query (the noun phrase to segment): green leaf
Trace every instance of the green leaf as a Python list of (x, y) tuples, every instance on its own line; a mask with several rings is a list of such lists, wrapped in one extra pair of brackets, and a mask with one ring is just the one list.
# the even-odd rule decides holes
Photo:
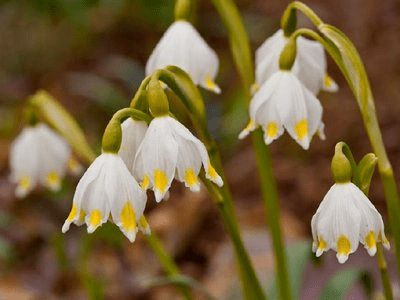
[(50, 125), (54, 128), (66, 139), (73, 149), (75, 153), (87, 162), (92, 162), (96, 156), (89, 145), (83, 132), (76, 121), (71, 114), (64, 109), (50, 94), (43, 90), (38, 92), (30, 98), (30, 102), (36, 110), (40, 117), (46, 121)]
[(334, 300), (345, 299), (345, 297), (354, 285), (356, 282), (361, 282), (368, 297), (371, 293), (372, 287), (372, 279), (369, 274), (365, 271), (361, 269), (357, 268), (351, 268), (341, 271), (337, 272), (325, 285), (320, 295), (320, 300)]
[[(304, 271), (307, 264), (311, 259), (311, 242), (307, 240), (308, 241), (302, 241), (289, 246), (287, 250), (288, 263), (290, 280), (293, 299), (300, 299), (300, 295), (301, 287), (303, 280)], [(278, 299), (277, 280), (278, 279), (274, 278), (272, 285), (269, 290), (268, 295), (270, 299)]]

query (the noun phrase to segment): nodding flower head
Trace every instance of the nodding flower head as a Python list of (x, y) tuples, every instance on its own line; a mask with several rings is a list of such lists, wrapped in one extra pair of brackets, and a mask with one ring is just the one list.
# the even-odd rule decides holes
[(171, 65), (178, 66), (190, 75), (194, 83), (203, 87), (216, 93), (220, 93), (220, 89), (214, 81), (218, 71), (219, 61), (217, 55), (208, 45), (192, 25), (188, 21), (180, 20), (174, 22), (165, 33), (153, 51), (146, 64), (146, 74), (149, 75), (158, 69)]
[[(321, 89), (325, 91), (334, 92), (338, 90), (338, 87), (334, 80), (327, 74), (327, 63), (325, 53), (323, 47), (320, 43), (299, 36), (297, 39), (297, 56), (292, 71), (312, 93), (317, 94)], [(283, 30), (278, 30), (275, 34), (266, 40), (256, 51), (256, 82), (259, 87), (261, 85), (267, 80), (277, 71), (279, 70), (279, 57), (287, 42), (288, 38), (283, 35)]]
[(38, 123), (34, 125), (24, 128), (20, 134), (11, 145), (10, 156), (11, 180), (17, 183), (16, 194), (17, 197), (25, 197), (38, 184), (42, 185), (53, 191), (59, 190), (61, 186), (61, 180), (64, 176), (69, 165), (72, 171), (78, 171), (79, 165), (75, 160), (71, 160), (71, 151), (69, 146), (66, 141), (46, 125), (42, 123)]
[(376, 243), (380, 242), (387, 248), (391, 247), (385, 236), (382, 217), (370, 201), (359, 188), (350, 182), (334, 184), (323, 199), (317, 211), (313, 217), (311, 223), (313, 238), (313, 251), (319, 256), (330, 249), (337, 251), (337, 258), (340, 263), (344, 263), (347, 260), (349, 255), (357, 250), (360, 241), (372, 257), (376, 252)]
[(269, 144), (283, 134), (285, 128), (292, 138), (296, 140), (304, 149), (308, 149), (311, 140), (314, 134), (318, 132), (323, 139), (323, 134), (322, 111), (322, 107), (319, 101), (300, 81), (291, 71), (278, 71), (268, 79), (254, 95), (250, 103), (249, 114), (250, 112), (250, 121), (246, 128), (240, 133), (239, 138), (244, 138), (252, 131), (261, 126), (264, 132), (264, 139), (266, 144)]
[(157, 202), (161, 201), (165, 196), (169, 188), (174, 177), (175, 177), (193, 191), (198, 191), (200, 188), (200, 182), (198, 177), (202, 164), (207, 178), (221, 187), (224, 183), (211, 164), (207, 151), (203, 143), (198, 139), (185, 127), (179, 122), (173, 118), (168, 116), (154, 118), (151, 122), (137, 153), (134, 164), (134, 175), (141, 183), (141, 185), (144, 189), (153, 188)]
[(88, 233), (94, 232), (97, 228), (110, 219), (116, 224), (127, 238), (132, 242), (135, 240), (136, 234), (139, 229), (145, 233), (149, 233), (149, 227), (143, 215), (146, 202), (146, 194), (139, 186), (130, 173), (123, 161), (117, 154), (111, 153), (103, 153), (92, 163), (79, 182), (74, 195), (72, 208), (62, 228), (62, 233), (68, 231), (71, 223), (74, 223), (79, 226), (86, 223)]

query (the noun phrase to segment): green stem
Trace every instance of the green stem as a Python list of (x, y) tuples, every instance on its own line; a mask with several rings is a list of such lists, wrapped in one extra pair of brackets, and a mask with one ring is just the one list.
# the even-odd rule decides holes
[(212, 183), (202, 175), (201, 177), (203, 182), (216, 203), (224, 222), (224, 224), (233, 244), (239, 265), (240, 276), (243, 286), (243, 291), (245, 298), (250, 300), (255, 299), (267, 299), (261, 286), (258, 279), (246, 250), (239, 231), (237, 218), (234, 211), (232, 199), (232, 196), (228, 187), (225, 175), (222, 166), (221, 160), (218, 152), (212, 150), (217, 148), (213, 148), (209, 149), (210, 159), (213, 165), (219, 174), (223, 179), (225, 184), (222, 188), (218, 188), (215, 184)]
[[(268, 215), (268, 222), (271, 232), (273, 243), (275, 262), (279, 287), (280, 299), (292, 299), (288, 272), (287, 261), (280, 222), (280, 216), (278, 194), (274, 176), (272, 170), (272, 165), (268, 148), (265, 144), (261, 133), (257, 131), (253, 133), (253, 145), (255, 152), (261, 183), (263, 199)], [(232, 54), (238, 71), (241, 78), (245, 95), (244, 99), (247, 101), (251, 100), (250, 88), (254, 80), (254, 70), (249, 39), (238, 10), (235, 4), (232, 0), (212, 0), (224, 23), (228, 31)]]
[[(149, 235), (145, 235), (146, 240), (148, 244), (151, 248), (157, 257), (160, 263), (164, 269), (169, 278), (173, 278), (179, 274), (179, 270), (177, 266), (171, 257), (167, 253), (164, 248), (159, 238), (153, 233)], [(180, 286), (179, 289), (183, 297), (188, 300), (193, 299), (189, 290), (186, 286)]]
[(377, 245), (377, 262), (381, 277), (383, 287), (386, 300), (393, 300), (393, 293), (391, 283), (389, 276), (387, 267), (387, 263), (384, 255), (382, 246), (379, 242)]

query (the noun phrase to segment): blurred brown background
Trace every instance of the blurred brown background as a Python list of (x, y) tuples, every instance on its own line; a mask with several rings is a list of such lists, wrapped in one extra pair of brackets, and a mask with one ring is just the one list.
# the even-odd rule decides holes
[[(21, 129), (21, 110), (27, 97), (41, 87), (48, 90), (77, 118), (93, 146), (98, 149), (102, 131), (114, 111), (127, 105), (144, 75), (145, 62), (161, 35), (173, 20), (173, 0), (2, 0), (0, 4), (0, 291), (0, 299), (101, 299), (174, 299), (178, 297), (173, 287), (148, 287), (149, 279), (162, 274), (158, 262), (140, 237), (132, 246), (113, 225), (108, 225), (89, 237), (83, 228), (74, 228), (63, 237), (59, 230), (68, 213), (77, 178), (66, 178), (62, 191), (55, 195), (39, 189), (25, 200), (14, 199), (14, 188), (8, 181), (8, 149), (13, 138)], [(266, 214), (260, 197), (256, 167), (249, 140), (239, 143), (235, 138), (246, 122), (246, 109), (240, 96), (239, 80), (233, 66), (225, 30), (210, 1), (198, 0), (196, 27), (207, 41), (218, 53), (221, 66), (217, 80), (223, 91), (221, 96), (203, 92), (207, 104), (211, 130), (220, 143), (244, 238), (266, 287), (273, 276), (271, 248), (266, 226)], [(340, 85), (338, 94), (320, 94), (323, 103), (327, 140), (314, 139), (308, 152), (304, 151), (286, 135), (271, 145), (275, 174), (278, 182), (282, 211), (282, 223), (288, 244), (310, 238), (310, 220), (322, 198), (332, 183), (330, 172), (330, 160), (335, 143), (342, 139), (349, 144), (356, 158), (361, 158), (370, 148), (356, 104), (339, 71), (330, 60), (329, 72)], [(384, 138), (395, 172), (400, 170), (400, 84), (400, 2), (395, 0), (336, 0), (318, 1), (306, 1), (324, 21), (340, 28), (353, 40), (360, 52), (370, 76)], [(169, 201), (156, 205), (149, 200), (147, 212), (152, 229), (159, 234), (185, 274), (192, 276), (202, 283), (218, 299), (241, 299), (230, 245), (215, 207), (204, 191), (194, 194), (175, 184)], [(254, 50), (269, 36), (278, 29), (280, 17), (288, 1), (241, 0), (236, 1), (244, 18)], [(320, 287), (331, 274), (350, 266), (367, 266), (373, 273), (377, 271), (373, 260), (361, 248), (345, 266), (339, 266), (331, 252), (326, 255), (321, 267), (309, 266), (303, 281), (302, 299), (317, 299)], [(370, 197), (380, 212), (386, 215), (382, 189), (375, 175)], [(357, 285), (348, 296), (352, 299), (365, 299), (362, 290)], [(309, 26), (304, 17), (299, 17), (299, 25)], [(202, 297), (199, 291), (195, 298)]]

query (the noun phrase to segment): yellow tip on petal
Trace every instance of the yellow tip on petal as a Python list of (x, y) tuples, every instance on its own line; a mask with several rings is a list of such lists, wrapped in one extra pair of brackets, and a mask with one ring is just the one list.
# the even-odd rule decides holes
[(28, 176), (22, 176), (19, 180), (18, 185), (16, 191), (16, 196), (20, 198), (26, 196), (26, 195), (31, 188), (32, 186), (32, 181), (30, 177)]
[(276, 122), (269, 122), (266, 126), (266, 134), (268, 138), (275, 138), (277, 136), (278, 132), (278, 126)]
[(308, 134), (308, 124), (306, 119), (303, 119), (295, 125), (295, 132), (297, 136), (299, 139), (300, 140), (304, 139)]
[(318, 240), (318, 247), (316, 252), (316, 256), (318, 257), (322, 255), (322, 254), (327, 248), (327, 244), (325, 240), (321, 237), (319, 237)]
[(211, 77), (212, 76), (206, 76), (205, 81), (205, 86), (207, 89), (219, 94), (221, 91), (219, 87), (213, 80)]
[(145, 217), (143, 215), (140, 217), (139, 224), (140, 228), (143, 233), (147, 235), (149, 235), (151, 233), (149, 224), (148, 223)]
[(67, 218), (67, 221), (72, 222), (77, 215), (78, 210), (76, 205), (74, 203), (72, 207), (72, 208)]
[(365, 246), (367, 249), (369, 254), (372, 256), (376, 253), (376, 242), (375, 235), (373, 231), (370, 231), (365, 237)]
[(212, 165), (210, 164), (208, 164), (207, 171), (208, 174), (212, 180), (213, 180), (217, 179), (218, 175), (216, 171)]
[(130, 202), (126, 202), (126, 203), (123, 208), (120, 215), (121, 223), (122, 226), (124, 230), (129, 231), (136, 230), (136, 218), (134, 210)]
[(145, 175), (143, 178), (142, 183), (141, 181), (140, 185), (143, 190), (147, 190), (149, 186), (149, 182), (150, 183), (148, 175)]
[(53, 171), (51, 172), (49, 172), (46, 177), (46, 184), (51, 190), (55, 190), (59, 189), (60, 185), (60, 178), (57, 172)]
[(158, 169), (157, 168), (154, 172), (154, 185), (157, 190), (162, 193), (164, 193), (166, 190), (168, 182), (167, 176), (166, 176), (165, 172), (162, 171)]
[(89, 219), (89, 224), (92, 228), (93, 226), (93, 232), (101, 223), (102, 216), (100, 210), (98, 210), (96, 209), (91, 212)]
[(184, 179), (188, 186), (191, 187), (198, 185), (198, 179), (196, 175), (193, 170), (194, 169), (189, 168), (187, 170), (186, 168)]
[(337, 243), (337, 253), (340, 255), (344, 255), (348, 256), (350, 253), (351, 249), (351, 245), (349, 240), (346, 236), (342, 235), (338, 238)]
[(79, 223), (83, 223), (86, 216), (86, 212), (82, 209), (81, 208), (79, 215), (78, 223), (79, 221)]
[(324, 86), (328, 88), (330, 88), (332, 86), (333, 82), (332, 78), (327, 74), (326, 74), (324, 78)]
[(253, 95), (259, 90), (260, 86), (258, 83), (253, 83), (250, 88), (250, 92), (252, 96)]

